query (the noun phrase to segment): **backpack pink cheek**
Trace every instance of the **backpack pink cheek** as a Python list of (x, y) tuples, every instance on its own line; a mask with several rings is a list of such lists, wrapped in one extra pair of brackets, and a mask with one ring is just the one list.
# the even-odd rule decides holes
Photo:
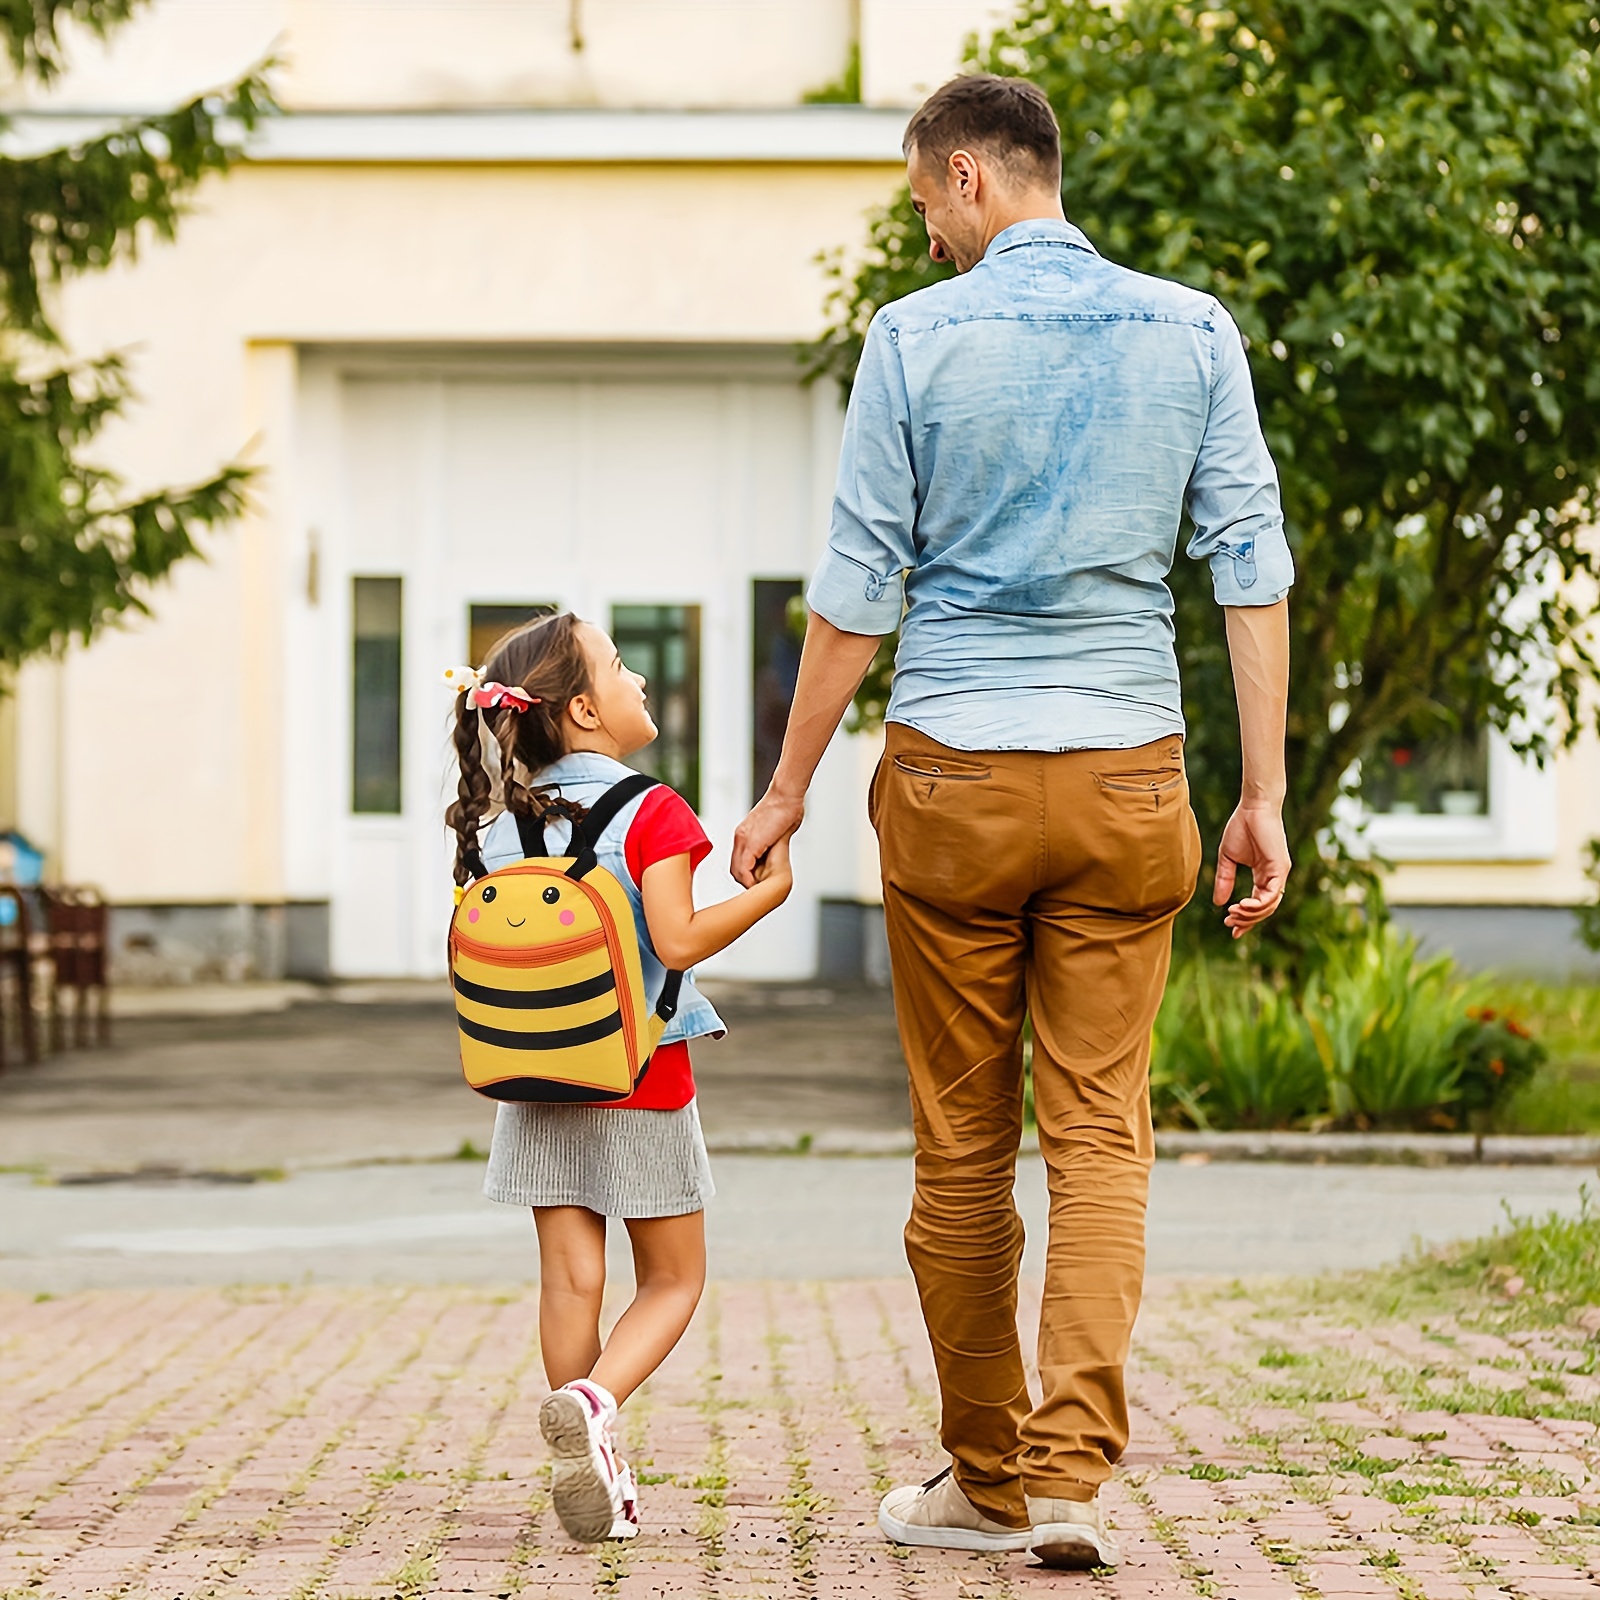
[(564, 926), (571, 926), (575, 921), (575, 914), (571, 909), (561, 911), (559, 918), (560, 923)]
[(479, 919), (480, 913), (478, 907), (473, 907), (469, 909), (467, 916), (470, 923), (476, 923)]

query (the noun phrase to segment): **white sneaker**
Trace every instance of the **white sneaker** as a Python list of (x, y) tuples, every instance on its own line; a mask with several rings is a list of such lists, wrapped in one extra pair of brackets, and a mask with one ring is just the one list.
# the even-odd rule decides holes
[(878, 1525), (886, 1538), (898, 1544), (973, 1551), (998, 1552), (1027, 1550), (1033, 1532), (1032, 1528), (1012, 1528), (989, 1519), (967, 1499), (947, 1468), (923, 1485), (894, 1488), (880, 1503)]
[(574, 1540), (593, 1544), (613, 1536), (612, 1530), (624, 1510), (622, 1474), (611, 1436), (618, 1406), (607, 1390), (588, 1380), (576, 1380), (549, 1394), (540, 1406), (540, 1430), (552, 1454), (552, 1503), (563, 1529)]
[(637, 1537), (639, 1532), (639, 1523), (637, 1503), (637, 1481), (633, 1469), (624, 1461), (619, 1466), (619, 1482), (622, 1499), (622, 1509), (613, 1523), (608, 1538), (612, 1540), (625, 1540)]
[(1083, 1502), (1030, 1496), (1025, 1499), (1032, 1528), (1026, 1549), (1045, 1566), (1069, 1570), (1086, 1570), (1098, 1567), (1116, 1567), (1120, 1559), (1120, 1552), (1114, 1538), (1106, 1528), (1097, 1501)]

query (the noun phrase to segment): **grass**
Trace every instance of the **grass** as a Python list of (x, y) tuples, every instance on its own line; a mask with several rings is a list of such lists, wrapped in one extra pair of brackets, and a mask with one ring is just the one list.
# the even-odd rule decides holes
[(1427, 1332), (1430, 1321), (1444, 1320), (1499, 1329), (1556, 1325), (1570, 1322), (1583, 1310), (1600, 1305), (1600, 1212), (1586, 1188), (1579, 1216), (1551, 1213), (1539, 1219), (1508, 1215), (1505, 1225), (1485, 1238), (1417, 1253), (1391, 1268), (1306, 1280), (1296, 1291), (1312, 1300), (1319, 1311), (1343, 1313), (1353, 1323), (1396, 1320), (1419, 1322)]
[(1550, 1051), (1550, 1061), (1495, 1118), (1495, 1131), (1536, 1134), (1580, 1134), (1600, 1132), (1600, 984), (1549, 984), (1531, 980), (1496, 980), (1489, 1003), (1520, 1017)]

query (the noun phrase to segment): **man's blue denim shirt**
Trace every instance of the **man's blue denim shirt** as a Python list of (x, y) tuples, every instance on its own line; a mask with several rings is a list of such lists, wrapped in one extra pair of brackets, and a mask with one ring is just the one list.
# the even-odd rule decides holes
[(1106, 262), (1073, 224), (1040, 218), (1006, 228), (972, 270), (886, 306), (872, 319), (848, 409), (828, 548), (807, 594), (811, 608), (844, 631), (883, 635), (902, 627), (888, 716), (956, 749), (1130, 748), (1183, 730), (1171, 593), (1166, 585), (1185, 508), (1195, 524), (1187, 554), (1210, 562), (1216, 601), (1229, 606), (1273, 605), (1294, 581), (1275, 469), (1262, 435), (1241, 336), (1213, 297)]

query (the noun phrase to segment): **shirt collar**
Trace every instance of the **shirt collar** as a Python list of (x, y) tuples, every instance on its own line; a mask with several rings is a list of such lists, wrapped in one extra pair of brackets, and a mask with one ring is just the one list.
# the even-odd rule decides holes
[(628, 776), (633, 770), (603, 753), (588, 751), (575, 751), (566, 754), (538, 774), (535, 782), (541, 785), (555, 785), (578, 782), (617, 782)]
[(1082, 250), (1092, 255), (1099, 254), (1084, 233), (1072, 223), (1061, 219), (1035, 218), (1021, 221), (1005, 229), (992, 240), (983, 256), (986, 261), (1001, 254), (1027, 245), (1042, 244), (1059, 245)]

